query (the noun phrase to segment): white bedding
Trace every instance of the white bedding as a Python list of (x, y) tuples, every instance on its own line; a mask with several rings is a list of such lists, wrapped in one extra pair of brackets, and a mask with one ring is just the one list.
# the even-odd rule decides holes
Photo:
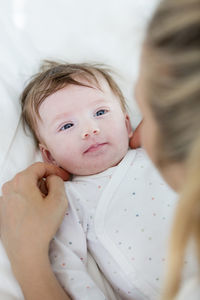
[[(0, 35), (1, 39), (0, 46), (0, 135), (0, 186), (15, 175), (14, 174), (40, 158), (31, 139), (23, 131), (20, 120), (20, 107), (18, 98), (27, 79), (38, 70), (38, 66), (42, 59), (61, 59), (73, 62), (83, 62), (88, 61), (102, 62), (110, 65), (119, 74), (116, 78), (126, 97), (129, 104), (133, 127), (137, 125), (140, 120), (140, 114), (133, 100), (133, 87), (137, 77), (141, 45), (147, 22), (159, 0), (65, 0), (6, 0), (0, 0)], [(12, 274), (9, 263), (1, 243), (0, 244), (0, 300), (23, 299), (20, 289)]]

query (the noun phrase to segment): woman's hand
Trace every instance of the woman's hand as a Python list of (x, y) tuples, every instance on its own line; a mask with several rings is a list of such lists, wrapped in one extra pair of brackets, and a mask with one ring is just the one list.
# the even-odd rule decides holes
[(134, 131), (132, 136), (129, 141), (129, 144), (130, 148), (135, 149), (136, 149), (140, 147), (141, 147), (140, 131), (143, 121), (141, 121)]
[[(44, 163), (36, 163), (25, 170), (19, 173), (10, 181), (4, 184), (2, 190), (2, 197), (0, 197), (0, 230), (1, 238), (9, 258), (15, 275), (21, 287), (26, 300), (42, 300), (46, 299), (51, 300), (68, 300), (70, 299), (66, 293), (61, 287), (52, 271), (49, 260), (48, 253), (49, 243), (55, 234), (62, 220), (67, 208), (67, 201), (65, 193), (63, 180), (69, 179), (69, 174), (56, 166)], [(45, 178), (45, 184), (41, 184)], [(43, 186), (41, 191), (39, 187)]]
[[(18, 268), (24, 259), (25, 260), (32, 255), (48, 255), (48, 251), (49, 243), (55, 234), (62, 220), (67, 208), (67, 201), (65, 193), (63, 179), (68, 179), (68, 174), (56, 166), (44, 163), (36, 163), (19, 173), (10, 181), (4, 184), (2, 190), (2, 196), (0, 199), (0, 232), (2, 241), (12, 264), (13, 269)], [(47, 195), (39, 189), (39, 183), (42, 178), (46, 178)]]

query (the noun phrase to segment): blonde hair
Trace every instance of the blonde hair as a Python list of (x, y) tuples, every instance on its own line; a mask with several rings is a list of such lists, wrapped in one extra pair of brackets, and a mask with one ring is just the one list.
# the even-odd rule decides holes
[(120, 103), (122, 110), (126, 113), (126, 102), (124, 97), (119, 87), (112, 77), (111, 74), (111, 70), (103, 64), (81, 63), (74, 64), (65, 62), (63, 63), (52, 61), (44, 61), (44, 62), (40, 69), (39, 73), (33, 76), (23, 91), (21, 95), (22, 121), (25, 129), (27, 125), (32, 133), (37, 145), (38, 145), (40, 139), (37, 130), (37, 118), (41, 119), (39, 113), (39, 108), (43, 101), (49, 96), (68, 85), (75, 85), (84, 86), (92, 88), (95, 86), (101, 90), (101, 86), (99, 81), (99, 77), (103, 78), (108, 84), (111, 90), (117, 97)]
[(161, 166), (172, 162), (184, 162), (187, 168), (187, 180), (181, 194), (175, 216), (175, 220), (173, 225), (170, 244), (169, 262), (166, 285), (163, 299), (174, 299), (180, 286), (185, 250), (190, 238), (194, 238), (198, 253), (198, 259), (200, 264), (200, 153), (200, 0), (163, 0), (160, 4), (155, 12), (153, 17), (149, 24), (144, 45), (144, 59), (146, 64), (146, 68), (144, 76), (146, 90), (145, 95), (149, 103), (159, 128), (158, 145), (159, 150), (157, 151), (158, 163)]

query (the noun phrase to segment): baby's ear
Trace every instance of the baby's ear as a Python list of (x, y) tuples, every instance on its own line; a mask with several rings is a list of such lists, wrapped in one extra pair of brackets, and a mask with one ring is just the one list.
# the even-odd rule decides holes
[(56, 161), (55, 160), (48, 149), (47, 148), (47, 147), (42, 144), (39, 144), (39, 148), (44, 162), (49, 163), (56, 165), (57, 165)]
[(125, 117), (125, 121), (128, 134), (129, 138), (131, 138), (133, 134), (133, 132), (130, 120), (128, 113), (127, 115), (126, 113)]

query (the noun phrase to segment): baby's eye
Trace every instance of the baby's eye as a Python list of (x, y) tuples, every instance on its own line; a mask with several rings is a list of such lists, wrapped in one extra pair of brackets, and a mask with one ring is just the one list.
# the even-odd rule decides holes
[(65, 125), (61, 127), (60, 131), (62, 131), (66, 130), (70, 128), (75, 124), (72, 123), (69, 123), (65, 124)]
[(106, 112), (107, 114), (107, 110), (105, 109), (102, 109), (98, 110), (95, 114), (96, 116), (100, 116), (105, 114)]

